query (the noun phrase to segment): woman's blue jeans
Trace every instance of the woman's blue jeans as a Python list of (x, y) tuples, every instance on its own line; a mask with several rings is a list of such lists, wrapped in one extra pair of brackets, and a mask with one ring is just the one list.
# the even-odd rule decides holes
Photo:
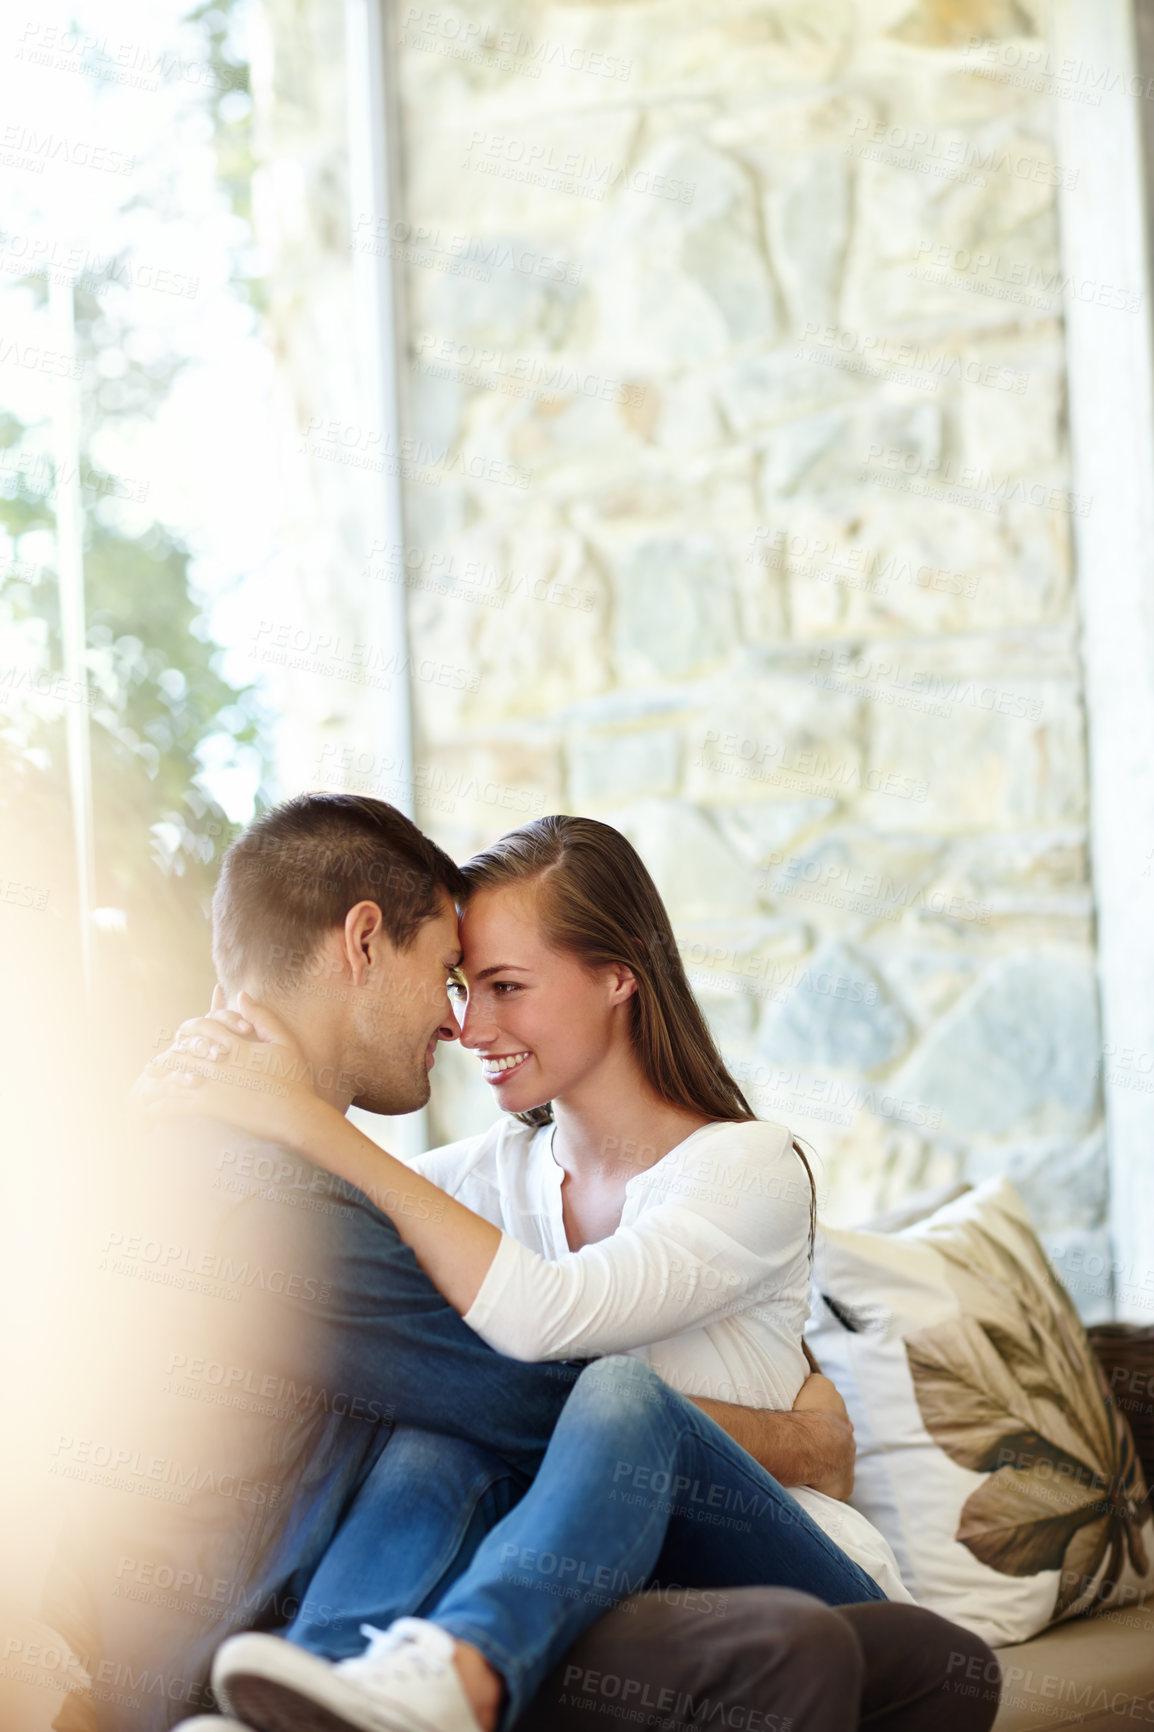
[(422, 1614), (480, 1650), (508, 1686), (505, 1723), (511, 1726), (573, 1642), (612, 1605), (650, 1587), (709, 1602), (708, 1590), (758, 1585), (802, 1589), (833, 1605), (885, 1598), (881, 1590), (722, 1429), (635, 1358), (614, 1356), (589, 1365), (577, 1379), (531, 1486), (496, 1457), (461, 1442), (418, 1432), (399, 1432), (388, 1445), (311, 1582), (289, 1637), (333, 1659), (361, 1651), (360, 1622), (383, 1627), (400, 1614)]

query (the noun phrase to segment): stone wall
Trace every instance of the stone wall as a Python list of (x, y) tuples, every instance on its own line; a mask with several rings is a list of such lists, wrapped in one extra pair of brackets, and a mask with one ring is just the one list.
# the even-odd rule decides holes
[[(1049, 104), (1066, 93), (1020, 71), (1044, 26), (1035, 0), (754, 0), (518, 5), (506, 0), (393, 7), (404, 188), (401, 210), (342, 218), (314, 204), (312, 246), (339, 270), (357, 246), (388, 254), (404, 272), (406, 547), (367, 549), (347, 532), (348, 568), (326, 613), (364, 627), (383, 583), (407, 583), (419, 819), (459, 856), (542, 810), (584, 811), (622, 827), (654, 870), (712, 1025), (759, 1112), (789, 1122), (816, 1150), (827, 1218), (848, 1221), (930, 1183), (1010, 1172), (1059, 1258), (1103, 1252), (1105, 1188), (1071, 521), (1081, 510), (1066, 447), (1056, 190), (1076, 168), (1055, 159)], [(280, 328), (303, 386), (352, 422), (353, 382), (316, 367), (345, 340), (335, 297), (325, 318), (288, 308)], [(439, 1140), (489, 1123), (493, 1105), (471, 1059), (439, 1064), (433, 1130)], [(340, 735), (350, 785), (389, 794), (361, 702)], [(313, 25), (297, 88), (329, 89)], [(271, 32), (300, 30), (299, 7), (270, 0)], [(318, 103), (312, 137), (333, 124), (333, 103)]]
[[(1041, 22), (1037, 7), (1013, 3), (616, 4), (533, 7), (455, 3), (397, 8), (406, 201), (389, 239), (407, 264), (408, 423), (427, 473), (407, 484), (413, 655), (469, 670), (464, 690), (415, 682), (423, 822), (460, 853), (539, 810), (584, 811), (626, 830), (657, 876), (712, 1024), (759, 1111), (792, 1124), (818, 1151), (829, 1218), (848, 1221), (925, 1183), (1009, 1171), (1056, 1249), (1099, 1233), (1104, 1206), (1092, 920), (1085, 845), (1085, 769), (1070, 548), (1074, 493), (1065, 439), (1056, 188), (1074, 170), (1054, 158), (1047, 94), (1017, 76)], [(492, 1116), (487, 1092), (463, 1061), (438, 1097), (440, 1135), (461, 1134)]]

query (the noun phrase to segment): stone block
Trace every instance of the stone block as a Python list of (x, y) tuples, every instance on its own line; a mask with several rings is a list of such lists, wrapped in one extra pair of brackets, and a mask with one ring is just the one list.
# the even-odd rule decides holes
[(850, 800), (859, 798), (866, 783), (857, 701), (841, 694), (819, 691), (791, 668), (768, 668), (760, 681), (730, 676), (723, 685), (703, 691), (703, 714), (687, 731), (686, 790), (690, 797), (721, 805), (745, 808), (758, 800)]
[(1099, 1044), (1096, 983), (1090, 957), (1081, 954), (1042, 954), (1002, 958), (985, 970), (972, 989), (930, 1031), (898, 1080), (900, 1086), (942, 1112), (943, 1134), (957, 1137), (994, 1139), (1032, 1134), (1083, 1135), (1097, 1107)]
[(930, 473), (941, 460), (942, 436), (941, 413), (937, 403), (903, 403), (879, 399), (850, 410), (831, 410), (777, 427), (764, 439), (760, 479), (760, 500), (764, 512), (772, 514), (782, 499), (831, 493), (854, 496), (862, 489), (863, 469), (888, 463), (887, 453), (896, 452), (920, 473)]
[(640, 802), (617, 815), (615, 822), (637, 849), (653, 877), (675, 925), (694, 920), (744, 916), (758, 912), (757, 875), (737, 859), (704, 812), (684, 801), (655, 799)]
[(875, 939), (875, 952), (884, 963), (886, 977), (900, 997), (905, 1008), (920, 1030), (932, 1025), (951, 1007), (972, 984), (984, 960), (972, 933), (954, 934), (938, 932), (918, 933), (912, 940), (898, 933), (889, 941)]
[(691, 136), (664, 140), (641, 160), (638, 173), (687, 190), (688, 197), (636, 199), (616, 206), (596, 238), (597, 290), (596, 340), (601, 350), (627, 359), (641, 373), (722, 357), (736, 344), (773, 341), (781, 329), (781, 314), (764, 251), (754, 183), (745, 166), (700, 138)]
[(770, 7), (687, 8), (669, 15), (661, 28), (655, 27), (654, 15), (636, 6), (605, 7), (619, 19), (616, 46), (635, 60), (639, 90), (649, 95), (698, 91), (706, 98), (723, 89), (734, 97), (763, 99), (767, 89), (789, 91), (796, 85), (824, 84), (844, 61), (854, 40), (855, 10), (843, 0), (788, 0)]
[(766, 869), (800, 837), (829, 815), (836, 808), (833, 799), (770, 800), (717, 810), (716, 821), (733, 847), (753, 864)]
[(766, 197), (767, 224), (777, 276), (783, 287), (793, 328), (801, 331), (810, 321), (831, 322), (836, 316), (843, 263), (848, 240), (850, 217), (850, 185), (845, 155), (826, 150), (801, 159), (787, 184), (774, 188)]
[(1101, 1126), (1087, 1138), (1042, 1138), (1019, 1144), (977, 1146), (968, 1151), (966, 1162), (966, 1178), (975, 1185), (993, 1177), (1006, 1177), (1018, 1188), (1037, 1228), (1058, 1233), (1073, 1226), (1094, 1227), (1105, 1224), (1108, 1211), (1109, 1163), (1104, 1130)]
[[(805, 959), (812, 947), (809, 933), (801, 922), (771, 917), (740, 920), (716, 918), (691, 921), (681, 918), (677, 927), (678, 948), (694, 993), (746, 999), (761, 1014), (769, 1004), (780, 1002), (804, 972)], [(741, 1025), (746, 1035), (752, 1031), (752, 1021)]]
[(918, 0), (887, 33), (897, 40), (928, 49), (956, 49), (968, 47), (975, 39), (995, 39), (1036, 36), (1035, 22), (1029, 11), (1017, 0)]
[(933, 697), (891, 690), (885, 699), (870, 702), (870, 745), (866, 783), (856, 815), (863, 821), (889, 827), (900, 810), (902, 828), (957, 833), (1012, 826), (1073, 824), (1083, 821), (1085, 796), (1083, 717), (1074, 693), (1061, 703), (1053, 684), (957, 677), (932, 687)]
[(933, 905), (930, 889), (942, 848), (936, 839), (921, 837), (879, 836), (861, 828), (823, 831), (799, 846), (777, 849), (770, 855), (764, 880), (766, 894), (777, 909), (808, 919), (822, 931), (854, 933), (904, 921), (911, 912)]
[(443, 842), (458, 858), (541, 815), (559, 810), (562, 804), (560, 753), (543, 727), (528, 736), (475, 740), (452, 747), (422, 750), (415, 766), (416, 820)]
[(583, 811), (590, 806), (647, 796), (673, 795), (677, 790), (683, 746), (681, 731), (666, 728), (634, 732), (581, 731), (570, 736), (566, 752), (568, 798), (575, 810)]
[(892, 1062), (908, 1045), (909, 1024), (878, 975), (854, 950), (832, 941), (822, 946), (782, 1003), (772, 1008), (763, 1022), (758, 1041), (759, 1057), (775, 1062), (866, 1074)]
[(747, 436), (763, 428), (851, 402), (858, 394), (857, 382), (842, 371), (803, 359), (795, 345), (738, 358), (716, 370), (715, 383), (717, 398), (730, 428), (739, 437)]
[(703, 991), (698, 989), (695, 994), (700, 1004), (715, 1040), (719, 1046), (739, 1045), (747, 1040), (755, 1024), (755, 1005), (753, 999), (739, 991)]
[(1048, 343), (1039, 334), (1030, 344), (991, 338), (967, 344), (962, 356), (975, 377), (1012, 381), (1011, 388), (995, 387), (964, 381), (959, 390), (962, 461), (973, 469), (998, 479), (1052, 475), (1055, 465), (1062, 467), (1059, 485), (1066, 481), (1062, 426), (1065, 407), (1065, 381), (1056, 329)]
[(615, 576), (614, 649), (623, 678), (663, 678), (690, 673), (724, 657), (733, 641), (734, 608), (727, 563), (717, 542), (705, 535), (686, 534), (649, 537), (638, 542), (624, 558)]
[(1086, 1326), (1114, 1320), (1117, 1316), (1119, 1302), (1149, 1310), (1151, 1288), (1146, 1284), (1149, 1268), (1138, 1270), (1136, 1283), (1126, 1269), (1117, 1270), (1108, 1227), (1104, 1224), (1096, 1226), (1073, 1226), (1042, 1230), (1040, 1237), (1049, 1258)]

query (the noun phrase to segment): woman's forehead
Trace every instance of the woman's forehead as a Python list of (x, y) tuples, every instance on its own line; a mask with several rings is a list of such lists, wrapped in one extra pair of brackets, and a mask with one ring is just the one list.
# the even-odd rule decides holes
[[(461, 937), (466, 959), (488, 950), (494, 945), (512, 945), (521, 951), (542, 949), (535, 892), (530, 886), (513, 884), (492, 887), (479, 891), (466, 903), (461, 916)], [(514, 961), (514, 956), (497, 958), (501, 961)]]

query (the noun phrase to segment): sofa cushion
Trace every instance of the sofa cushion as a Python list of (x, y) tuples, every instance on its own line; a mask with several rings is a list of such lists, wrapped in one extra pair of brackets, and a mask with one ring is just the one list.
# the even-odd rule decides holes
[[(1023, 1732), (1066, 1725), (1116, 1732), (1122, 1726), (1154, 1726), (1154, 1601), (1139, 1605), (1084, 1618), (1052, 1628), (1025, 1643), (996, 1650), (1003, 1674), (1002, 1699), (993, 1732)], [(959, 1679), (959, 1688), (981, 1681)]]
[(919, 1603), (968, 1627), (992, 1644), (1025, 1641), (1052, 1622), (1120, 1598), (1142, 1598), (1154, 1585), (1154, 1533), (1144, 1480), (1127, 1426), (1115, 1408), (1072, 1303), (1053, 1273), (1013, 1186), (995, 1179), (894, 1234), (825, 1230), (819, 1238), (815, 1267), (819, 1295), (807, 1336), (814, 1353), (847, 1402), (858, 1439), (855, 1503), (891, 1542), (908, 1589)]

